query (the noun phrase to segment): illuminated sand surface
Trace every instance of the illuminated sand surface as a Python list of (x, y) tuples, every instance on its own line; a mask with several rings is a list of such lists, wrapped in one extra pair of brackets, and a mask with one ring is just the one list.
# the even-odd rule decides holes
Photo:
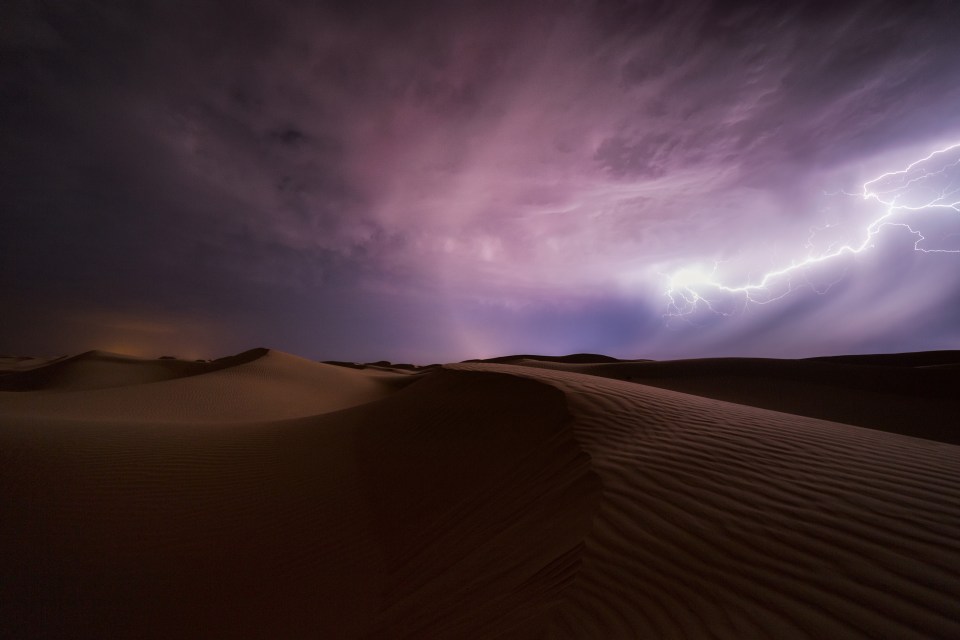
[[(960, 407), (937, 386), (957, 371), (945, 362), (908, 368), (940, 371), (926, 388), (904, 382), (917, 376), (883, 367), (831, 377), (833, 362), (796, 366), (796, 361), (649, 363), (577, 358), (454, 364), (422, 371), (335, 367), (264, 349), (209, 363), (136, 359), (97, 352), (54, 362), (0, 359), (0, 453), (2, 573), (0, 611), (9, 637), (728, 638), (960, 638), (960, 454), (946, 413), (932, 438), (917, 438), (913, 422), (887, 416), (883, 431), (702, 397), (710, 393), (769, 406), (806, 405), (815, 390), (822, 398), (813, 412), (841, 412), (846, 421), (867, 424), (879, 411), (852, 401), (883, 397), (904, 410), (929, 400), (942, 412)], [(696, 386), (697, 396), (629, 381), (647, 376), (666, 386)], [(769, 386), (747, 384), (760, 368)]]

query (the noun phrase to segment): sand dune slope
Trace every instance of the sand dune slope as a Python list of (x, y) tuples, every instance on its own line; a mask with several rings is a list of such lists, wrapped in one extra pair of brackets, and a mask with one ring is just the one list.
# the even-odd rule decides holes
[[(223, 423), (175, 421), (148, 423), (0, 414), (0, 617), (5, 638), (536, 638), (574, 577), (600, 494), (587, 457), (574, 442), (562, 393), (549, 386), (510, 376), (442, 370), (421, 377), (389, 396), (344, 410), (284, 421)], [(216, 373), (181, 379), (208, 387)]]
[(36, 371), (45, 386), (35, 391), (0, 392), (0, 415), (39, 418), (67, 417), (72, 420), (158, 422), (227, 422), (283, 419), (317, 414), (346, 408), (384, 397), (409, 380), (408, 375), (372, 370), (356, 370), (314, 362), (275, 350), (259, 349), (209, 363), (139, 359), (101, 354), (56, 362), (54, 372)]
[(581, 363), (577, 362), (518, 359), (511, 364), (581, 373), (640, 383), (726, 401), (946, 442), (960, 444), (960, 399), (956, 392), (960, 385), (960, 368), (943, 362), (957, 352), (932, 352), (925, 353), (790, 360), (751, 358), (709, 358), (688, 360)]
[(559, 371), (507, 365), (467, 364), (455, 368), (509, 373), (551, 383), (566, 393), (579, 443), (590, 455), (604, 492), (599, 515), (586, 541), (582, 568), (551, 621), (549, 638), (960, 638), (960, 447), (763, 410), (630, 383)]

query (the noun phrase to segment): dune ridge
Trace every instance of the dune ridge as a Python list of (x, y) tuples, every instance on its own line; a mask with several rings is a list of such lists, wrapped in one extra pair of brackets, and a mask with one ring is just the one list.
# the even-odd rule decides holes
[(956, 595), (960, 589), (960, 481), (956, 446), (707, 399), (649, 386), (550, 369), (498, 364), (461, 364), (456, 369), (502, 372), (552, 383), (567, 395), (578, 443), (588, 452), (603, 487), (600, 513), (586, 542), (581, 571), (553, 616), (547, 637), (769, 638), (901, 638), (960, 637)]
[[(257, 349), (207, 363), (196, 363), (174, 360), (152, 360), (96, 353), (56, 362), (29, 373), (46, 384), (40, 390), (0, 392), (0, 402), (5, 415), (37, 419), (67, 416), (71, 419), (140, 422), (214, 421), (228, 422), (282, 419), (318, 414), (357, 405), (383, 397), (409, 381), (409, 375), (393, 372), (349, 369), (315, 362), (270, 349)], [(89, 386), (83, 383), (86, 373), (92, 374)]]
[(46, 359), (21, 358), (0, 364), (0, 391), (68, 391), (97, 389), (157, 382), (207, 373), (249, 362), (268, 355), (270, 349), (258, 348), (210, 361), (191, 361), (171, 357), (153, 358), (138, 357), (98, 350), (88, 351), (77, 355)]
[[(6, 509), (0, 527), (0, 616), (12, 637), (130, 638), (285, 637), (394, 638), (536, 636), (578, 570), (582, 541), (590, 526), (599, 490), (588, 459), (573, 440), (563, 394), (548, 385), (499, 374), (439, 370), (423, 376), (403, 376), (407, 383), (362, 404), (298, 418), (232, 422), (192, 420), (181, 411), (167, 421), (105, 420), (73, 417), (74, 404), (40, 416), (7, 411), (8, 397), (0, 398), (0, 494)], [(275, 354), (256, 360), (295, 376), (312, 370), (291, 357)], [(170, 384), (162, 382), (62, 394), (127, 397), (131, 390)], [(206, 388), (223, 371), (181, 379)], [(284, 411), (275, 401), (260, 410)]]
[(562, 359), (550, 360), (519, 358), (503, 359), (508, 363), (530, 367), (554, 369), (630, 381), (720, 400), (956, 444), (960, 444), (960, 423), (955, 418), (960, 406), (956, 390), (960, 385), (960, 369), (946, 362), (958, 352), (932, 352), (932, 354), (901, 354), (808, 359), (804, 360), (783, 360), (756, 358), (710, 358), (672, 361), (568, 362)]

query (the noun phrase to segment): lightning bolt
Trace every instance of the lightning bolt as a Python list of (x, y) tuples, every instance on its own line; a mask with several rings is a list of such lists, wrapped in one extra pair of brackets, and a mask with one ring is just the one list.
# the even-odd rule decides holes
[[(732, 311), (720, 309), (720, 302), (732, 298), (739, 301), (738, 309), (751, 303), (766, 304), (777, 301), (797, 289), (795, 280), (799, 275), (804, 281), (801, 286), (807, 286), (819, 293), (825, 293), (838, 279), (825, 288), (819, 288), (806, 277), (806, 272), (813, 266), (832, 261), (842, 256), (859, 254), (875, 246), (875, 238), (886, 228), (902, 228), (915, 237), (913, 250), (927, 253), (960, 253), (960, 249), (926, 248), (920, 245), (928, 239), (908, 222), (893, 220), (897, 216), (929, 210), (960, 213), (960, 175), (950, 176), (950, 170), (960, 166), (960, 141), (936, 150), (897, 171), (884, 173), (864, 183), (859, 193), (843, 193), (870, 201), (876, 201), (883, 211), (862, 230), (860, 241), (848, 244), (833, 245), (821, 254), (813, 252), (814, 236), (828, 227), (813, 229), (807, 243), (810, 253), (804, 258), (765, 273), (756, 280), (738, 284), (726, 284), (716, 275), (721, 263), (716, 261), (710, 269), (699, 266), (687, 266), (668, 276), (665, 294), (669, 300), (668, 317), (686, 317), (701, 308), (723, 315), (732, 315)], [(947, 184), (935, 185), (938, 180)]]

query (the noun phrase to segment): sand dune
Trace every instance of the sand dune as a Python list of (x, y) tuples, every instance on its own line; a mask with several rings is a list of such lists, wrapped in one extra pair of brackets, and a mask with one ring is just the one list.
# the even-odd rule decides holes
[(374, 370), (354, 370), (314, 362), (276, 351), (260, 349), (208, 363), (128, 358), (94, 352), (75, 359), (61, 360), (42, 368), (30, 371), (30, 382), (37, 381), (40, 390), (31, 392), (0, 392), (0, 411), (7, 415), (37, 418), (57, 418), (65, 416), (71, 419), (147, 422), (230, 422), (280, 419), (312, 415), (350, 407), (383, 397), (408, 381), (408, 375)]
[(852, 364), (911, 367), (946, 365), (960, 365), (960, 351), (954, 350), (935, 351), (883, 354), (873, 354), (826, 356), (810, 358), (808, 360), (813, 361), (836, 362)]
[[(0, 392), (0, 618), (9, 637), (100, 638), (301, 638), (960, 638), (960, 447), (948, 444), (691, 395), (615, 378), (649, 363), (573, 358), (527, 358), (457, 364), (426, 371), (395, 365), (324, 365), (274, 351), (258, 350), (212, 363), (136, 360), (101, 352), (49, 362), (6, 361), (9, 388), (33, 389)], [(802, 373), (818, 370), (764, 363), (784, 388), (820, 385), (828, 394), (871, 392)], [(855, 403), (847, 414), (869, 424), (877, 412)], [(690, 365), (650, 363), (676, 378)], [(921, 358), (905, 372), (948, 362)], [(904, 394), (909, 401), (950, 401)], [(717, 375), (716, 364), (694, 364)], [(728, 394), (721, 374), (712, 381)]]
[[(588, 533), (599, 490), (586, 456), (573, 442), (562, 394), (551, 387), (513, 377), (467, 372), (436, 372), (382, 398), (355, 407), (292, 420), (229, 423), (192, 421), (180, 410), (173, 421), (142, 423), (71, 418), (68, 413), (38, 417), (7, 411), (7, 400), (0, 401), (0, 490), (5, 508), (0, 524), (0, 614), (8, 637), (118, 638), (491, 637), (508, 632), (528, 638), (544, 625), (554, 603), (577, 572), (579, 543)], [(264, 364), (307, 374), (312, 368), (275, 352)], [(224, 371), (182, 379), (207, 390), (213, 382), (232, 383)], [(128, 391), (169, 382), (76, 393), (126, 400)], [(342, 369), (347, 396), (359, 371)], [(270, 395), (267, 409), (284, 409)], [(66, 413), (81, 405), (58, 405)]]
[(503, 361), (530, 367), (548, 368), (630, 381), (726, 401), (946, 442), (960, 444), (960, 422), (955, 418), (960, 407), (956, 391), (960, 386), (960, 370), (948, 360), (959, 357), (957, 352), (932, 352), (928, 354), (895, 354), (871, 356), (849, 356), (803, 360), (781, 360), (754, 358), (712, 358), (658, 362), (652, 361), (588, 362), (558, 359), (551, 361), (517, 356)]
[(212, 363), (186, 361), (170, 358), (157, 359), (136, 357), (102, 351), (90, 351), (76, 356), (56, 358), (49, 360), (24, 360), (0, 369), (0, 390), (23, 391), (54, 390), (66, 391), (116, 387), (155, 382), (203, 373), (220, 367)]
[(566, 372), (505, 365), (457, 365), (462, 369), (506, 372), (552, 383), (565, 392), (575, 419), (574, 429), (604, 487), (600, 513), (587, 540), (581, 572), (552, 619), (547, 637), (756, 638), (960, 638), (957, 595), (960, 591), (960, 450), (955, 446), (710, 400), (641, 385)]

